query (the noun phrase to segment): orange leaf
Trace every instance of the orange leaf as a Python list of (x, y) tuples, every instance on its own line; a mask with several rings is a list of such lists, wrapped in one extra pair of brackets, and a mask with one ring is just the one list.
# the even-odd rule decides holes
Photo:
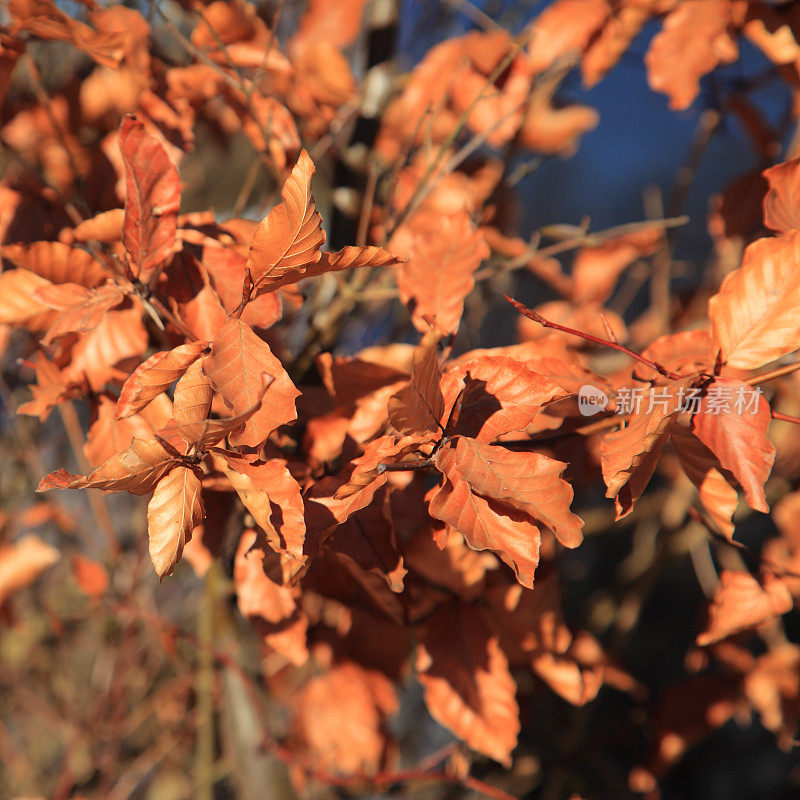
[(156, 486), (147, 510), (150, 558), (160, 579), (167, 575), (171, 575), (183, 552), (185, 543), (190, 539), (194, 528), (202, 522), (204, 515), (201, 488), (201, 470), (182, 466), (176, 466), (160, 479)]
[[(747, 502), (754, 509), (768, 514), (769, 510), (764, 491), (764, 485), (770, 474), (775, 458), (775, 448), (767, 437), (767, 430), (772, 418), (768, 403), (754, 388), (740, 381), (726, 378), (717, 378), (708, 386), (699, 411), (692, 417), (692, 429), (696, 436), (717, 456), (722, 467), (731, 473), (743, 488)], [(712, 396), (715, 391), (720, 398), (727, 399), (727, 406), (712, 407)], [(753, 399), (757, 401), (754, 409), (747, 408), (747, 401)], [(737, 407), (738, 397), (745, 398)]]
[(800, 228), (800, 218), (797, 211), (800, 206), (800, 158), (795, 158), (765, 170), (763, 174), (769, 185), (769, 189), (763, 201), (764, 213), (764, 223), (770, 228), (783, 233), (788, 233)]
[(58, 561), (60, 557), (59, 551), (34, 535), (27, 535), (13, 544), (0, 545), (0, 606), (12, 594), (29, 585), (43, 572)]
[(738, 47), (730, 32), (732, 24), (730, 0), (688, 0), (678, 4), (668, 15), (660, 32), (654, 37), (645, 59), (651, 90), (665, 92), (670, 98), (670, 107), (677, 110), (688, 108), (699, 94), (700, 78), (714, 69), (720, 63), (730, 63), (738, 58)]
[(698, 635), (696, 641), (699, 646), (706, 646), (746, 629), (755, 627), (783, 615), (793, 608), (793, 598), (780, 578), (770, 575), (766, 575), (762, 584), (747, 572), (724, 570), (720, 576), (720, 582), (709, 610), (709, 620), (705, 631)]
[(98, 241), (109, 244), (121, 241), (122, 239), (125, 214), (124, 209), (116, 208), (96, 215), (80, 223), (71, 232), (75, 241), (80, 242)]
[(183, 375), (190, 365), (198, 359), (207, 346), (207, 342), (198, 341), (178, 346), (169, 351), (163, 351), (153, 354), (132, 373), (123, 386), (117, 404), (117, 415), (121, 418), (129, 417), (139, 412), (153, 399), (166, 390)]
[(237, 415), (252, 407), (261, 395), (263, 387), (263, 374), (274, 378), (267, 390), (265, 400), (260, 410), (248, 420), (243, 432), (232, 438), (233, 445), (260, 446), (275, 428), (296, 419), (295, 399), (299, 393), (280, 362), (273, 354), (266, 342), (259, 338), (248, 325), (237, 319), (231, 317), (213, 340), (210, 355), (203, 361), (203, 370), (210, 379), (215, 390), (220, 393), (227, 407)]
[(96, 599), (101, 597), (108, 591), (109, 579), (108, 573), (102, 564), (79, 554), (72, 554), (71, 561), (73, 576), (78, 586), (84, 594), (91, 598)]
[(450, 602), (437, 611), (427, 623), (417, 653), (418, 679), (424, 690), (426, 704), (432, 716), (473, 749), (509, 767), (520, 729), (519, 712), (515, 697), (516, 686), (508, 668), (507, 660), (480, 613), (472, 606), (458, 602)]
[(100, 391), (109, 380), (116, 379), (128, 373), (127, 368), (124, 372), (114, 368), (117, 364), (127, 359), (135, 357), (141, 359), (147, 346), (148, 334), (142, 323), (140, 306), (135, 305), (132, 309), (114, 310), (107, 312), (94, 329), (82, 335), (73, 348), (71, 362), (64, 370), (64, 376), (69, 382), (82, 383), (87, 378), (91, 387), (96, 391)]
[(429, 508), (431, 516), (444, 522), (461, 533), (469, 546), (476, 550), (490, 550), (497, 553), (504, 562), (513, 569), (520, 584), (533, 589), (535, 571), (539, 562), (540, 532), (533, 519), (527, 514), (495, 500), (484, 498), (474, 492), (466, 481), (459, 479), (457, 471), (451, 468), (444, 486), (438, 490), (431, 501)]
[(133, 261), (134, 275), (143, 283), (149, 282), (157, 269), (172, 256), (177, 247), (177, 218), (180, 202), (180, 186), (178, 172), (161, 143), (147, 132), (140, 118), (133, 116), (123, 118), (119, 138), (126, 176), (126, 201), (122, 243)]
[(210, 380), (204, 372), (200, 361), (194, 361), (178, 381), (175, 388), (173, 399), (173, 418), (181, 425), (188, 425), (201, 422), (207, 419), (212, 404), (213, 390)]
[(42, 287), (35, 292), (35, 297), (61, 312), (41, 341), (46, 345), (51, 344), (53, 340), (71, 333), (85, 333), (95, 328), (105, 316), (108, 311), (117, 306), (125, 299), (125, 293), (117, 286), (112, 283), (90, 290), (77, 284), (67, 283)]
[(331, 3), (326, 0), (310, 0), (301, 18), (295, 38), (296, 41), (319, 43), (330, 43), (341, 48), (345, 48), (354, 42), (362, 25), (363, 10), (367, 0), (339, 0), (335, 3)]
[(252, 406), (234, 417), (218, 419), (205, 419), (184, 423), (173, 421), (155, 433), (182, 452), (191, 451), (204, 452), (227, 436), (242, 428), (251, 417), (260, 409), (263, 398), (271, 379), (265, 377), (261, 392)]
[(457, 331), (463, 309), (463, 302), (474, 286), (473, 274), (490, 252), (481, 232), (473, 225), (467, 213), (463, 212), (437, 219), (435, 226), (414, 229), (408, 262), (400, 266), (397, 273), (397, 281), (402, 301), (411, 306), (413, 323), (418, 330), (424, 333), (430, 326), (427, 319), (444, 335)]
[(697, 488), (699, 499), (710, 516), (726, 537), (732, 540), (735, 527), (732, 518), (738, 504), (738, 493), (733, 476), (728, 471), (723, 469), (718, 459), (688, 427), (676, 421), (669, 426), (669, 436), (686, 475)]
[(101, 264), (87, 251), (64, 243), (53, 241), (39, 241), (28, 244), (20, 244), (6, 245), (0, 248), (3, 258), (9, 259), (20, 268), (28, 270), (56, 284), (73, 283), (89, 288), (93, 288), (103, 283), (109, 276)]
[(708, 310), (713, 338), (721, 349), (724, 360), (731, 366), (746, 369), (756, 368), (797, 349), (800, 344), (800, 315), (796, 312), (800, 304), (800, 283), (796, 278), (796, 266), (800, 259), (800, 231), (778, 237), (759, 239), (747, 248), (741, 267), (726, 276), (718, 293), (709, 300)]
[(284, 462), (277, 460), (253, 463), (229, 453), (217, 451), (219, 457), (216, 462), (224, 472), (237, 494), (256, 522), (265, 533), (269, 544), (276, 553), (287, 556), (294, 561), (294, 569), (298, 570), (304, 561), (303, 548), (305, 532), (304, 506), (299, 486), (288, 470)]
[(16, 325), (49, 310), (49, 306), (35, 297), (35, 293), (38, 289), (50, 286), (49, 281), (32, 272), (25, 269), (14, 269), (0, 273), (0, 323)]
[(96, 469), (86, 476), (72, 474), (63, 469), (56, 470), (43, 478), (36, 491), (41, 492), (56, 488), (95, 488), (107, 491), (119, 491), (124, 490), (136, 495), (143, 495), (152, 492), (162, 477), (175, 465), (175, 457), (164, 448), (162, 444), (154, 439), (145, 440), (134, 438), (127, 449), (113, 456)]
[(440, 423), (444, 410), (444, 401), (439, 384), (441, 374), (437, 351), (440, 338), (432, 329), (425, 336), (419, 346), (415, 349), (412, 363), (411, 380), (408, 385), (390, 398), (388, 407), (389, 419), (394, 428), (402, 434), (419, 433), (428, 433), (435, 434), (440, 428)]
[[(606, 498), (616, 498), (642, 462), (646, 461), (649, 454), (659, 452), (665, 441), (664, 434), (670, 422), (682, 409), (686, 401), (688, 389), (697, 377), (691, 376), (684, 379), (650, 387), (648, 396), (633, 395), (637, 389), (631, 390), (631, 403), (633, 411), (624, 427), (606, 434), (603, 438), (601, 450), (601, 462), (604, 480), (607, 487)], [(618, 518), (627, 514), (632, 508), (632, 497), (630, 507), (626, 503), (618, 504)]]
[(258, 534), (254, 531), (246, 530), (242, 535), (236, 552), (233, 569), (233, 576), (238, 606), (241, 613), (255, 623), (257, 630), (269, 647), (283, 655), (296, 666), (302, 666), (308, 659), (306, 636), (308, 621), (305, 615), (297, 606), (294, 589), (275, 582), (266, 572), (266, 564), (272, 552), (260, 545)]
[(393, 685), (382, 672), (364, 669), (351, 661), (336, 664), (327, 671), (312, 677), (292, 698), (295, 710), (294, 735), (306, 752), (305, 759), (330, 774), (362, 776), (377, 773), (385, 762), (387, 755), (386, 717), (398, 711), (398, 699)]
[(258, 227), (251, 242), (247, 265), (257, 292), (271, 291), (285, 284), (296, 282), (321, 258), (320, 249), (326, 238), (321, 226), (321, 218), (316, 209), (311, 192), (311, 180), (316, 168), (304, 149), (282, 189), (282, 202), (271, 210)]
[(479, 358), (461, 362), (446, 373), (442, 382), (442, 389), (446, 399), (445, 407), (452, 407), (456, 401), (459, 407), (451, 412), (448, 434), (456, 433), (489, 443), (508, 432), (525, 430), (532, 423), (544, 406), (558, 396), (566, 396), (567, 392), (556, 385), (550, 377), (530, 369), (520, 361), (504, 356), (485, 355)]
[(576, 548), (582, 540), (582, 520), (568, 510), (573, 496), (572, 487), (560, 477), (566, 467), (565, 464), (538, 453), (516, 452), (460, 436), (438, 451), (435, 457), (436, 466), (453, 482), (460, 480), (466, 481), (472, 490), (486, 498), (500, 502), (525, 513), (539, 523), (551, 529), (564, 547)]

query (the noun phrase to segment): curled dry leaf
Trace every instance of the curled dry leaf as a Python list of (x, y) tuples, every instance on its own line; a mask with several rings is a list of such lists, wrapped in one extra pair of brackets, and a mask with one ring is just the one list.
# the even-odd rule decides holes
[(175, 466), (158, 481), (148, 506), (147, 513), (150, 556), (158, 577), (162, 579), (166, 575), (171, 575), (182, 555), (185, 543), (190, 539), (194, 528), (202, 522), (204, 515), (201, 488), (201, 471), (197, 468)]
[(670, 104), (672, 109), (684, 109), (689, 107), (698, 95), (700, 87), (699, 79), (720, 64), (734, 61), (738, 56), (738, 46), (731, 34), (732, 18), (732, 3), (728, 0), (690, 0), (679, 3), (668, 15), (661, 30), (654, 38), (645, 58), (650, 88), (666, 93), (670, 98)]
[(142, 410), (148, 403), (175, 383), (198, 358), (206, 348), (208, 343), (203, 341), (196, 341), (178, 346), (168, 351), (163, 351), (153, 354), (133, 372), (123, 385), (117, 404), (117, 415), (121, 418), (132, 416)]
[(36, 491), (41, 492), (56, 488), (95, 488), (107, 491), (120, 491), (124, 490), (136, 495), (143, 495), (152, 492), (160, 480), (175, 464), (175, 456), (167, 451), (161, 443), (154, 439), (145, 440), (134, 438), (128, 448), (109, 459), (96, 469), (86, 476), (72, 474), (63, 469), (56, 470), (43, 478)]
[(77, 284), (68, 283), (41, 287), (35, 293), (36, 299), (61, 312), (48, 330), (42, 341), (46, 345), (51, 344), (55, 339), (71, 333), (84, 333), (96, 328), (108, 311), (117, 306), (125, 299), (125, 292), (119, 287), (111, 283), (91, 290)]
[(203, 370), (202, 362), (196, 360), (192, 362), (178, 381), (175, 388), (173, 399), (173, 417), (179, 425), (190, 425), (194, 423), (200, 423), (207, 419), (212, 404), (213, 390), (210, 380)]
[(180, 202), (180, 185), (178, 172), (161, 143), (147, 132), (140, 118), (129, 116), (122, 121), (119, 139), (126, 175), (126, 198), (122, 242), (132, 261), (134, 274), (141, 283), (148, 283), (157, 271), (173, 254), (177, 247), (177, 218)]
[(800, 227), (800, 218), (797, 213), (800, 208), (800, 158), (795, 158), (765, 170), (762, 175), (767, 180), (769, 188), (763, 200), (764, 223), (770, 228), (783, 234), (792, 232)]
[(720, 576), (720, 584), (715, 593), (709, 612), (709, 620), (705, 631), (697, 636), (697, 644), (704, 647), (741, 631), (758, 626), (785, 614), (792, 609), (794, 602), (790, 593), (780, 578), (770, 575), (765, 575), (762, 583), (748, 573), (723, 570)]
[(321, 217), (317, 211), (311, 192), (311, 180), (316, 168), (304, 149), (282, 189), (282, 202), (271, 210), (258, 227), (253, 237), (247, 261), (247, 266), (257, 292), (273, 290), (284, 284), (296, 282), (303, 276), (302, 271), (321, 259), (321, 247), (326, 238), (321, 226)]

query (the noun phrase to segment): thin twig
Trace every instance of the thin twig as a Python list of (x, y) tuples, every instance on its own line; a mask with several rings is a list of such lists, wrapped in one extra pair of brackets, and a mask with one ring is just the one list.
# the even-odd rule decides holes
[(682, 376), (667, 369), (660, 364), (647, 358), (617, 342), (606, 340), (578, 330), (549, 321), (533, 310), (528, 308), (508, 295), (504, 294), (505, 299), (514, 306), (520, 313), (545, 327), (582, 338), (587, 341), (622, 352), (662, 375), (672, 380), (679, 380)]

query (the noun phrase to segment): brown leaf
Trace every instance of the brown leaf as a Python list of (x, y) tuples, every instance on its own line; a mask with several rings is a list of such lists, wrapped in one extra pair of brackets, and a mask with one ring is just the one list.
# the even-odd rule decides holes
[(732, 25), (730, 0), (690, 0), (679, 4), (668, 15), (660, 32), (654, 38), (645, 58), (651, 90), (665, 92), (670, 98), (670, 107), (676, 110), (688, 108), (699, 94), (700, 78), (714, 69), (720, 63), (730, 63), (738, 58), (738, 48), (730, 29)]
[(189, 425), (202, 422), (207, 419), (211, 408), (213, 393), (211, 382), (203, 370), (202, 362), (194, 361), (179, 379), (176, 385), (173, 398), (173, 416), (176, 422), (181, 425)]
[(365, 669), (350, 661), (334, 665), (330, 670), (311, 678), (293, 699), (295, 738), (299, 740), (309, 762), (328, 773), (338, 775), (369, 775), (378, 772), (385, 763), (387, 747), (386, 718), (396, 713), (399, 705), (394, 686), (381, 672)]
[(115, 367), (119, 363), (133, 357), (141, 359), (147, 346), (148, 334), (142, 322), (140, 308), (136, 303), (133, 308), (107, 312), (95, 328), (87, 333), (83, 334), (72, 349), (72, 358), (70, 363), (64, 370), (64, 376), (68, 382), (83, 383), (86, 378), (93, 390), (100, 391), (109, 380), (122, 378), (128, 374), (128, 370), (123, 371)]
[(463, 360), (445, 374), (442, 384), (446, 408), (452, 408), (463, 387), (463, 393), (458, 400), (459, 408), (451, 412), (448, 434), (456, 433), (490, 443), (506, 433), (525, 430), (531, 425), (545, 405), (554, 399), (568, 394), (550, 376), (534, 370), (518, 360), (504, 356), (487, 354), (475, 359)]
[(137, 495), (147, 494), (154, 490), (159, 481), (175, 464), (175, 458), (155, 439), (145, 440), (134, 438), (128, 448), (109, 459), (87, 476), (70, 474), (64, 469), (57, 470), (44, 477), (37, 488), (38, 493), (55, 488), (95, 488), (107, 491), (119, 491), (124, 490)]
[(275, 428), (296, 419), (295, 399), (299, 394), (280, 361), (273, 354), (266, 342), (257, 336), (250, 327), (238, 319), (230, 318), (212, 342), (210, 355), (203, 361), (203, 370), (211, 381), (215, 391), (220, 393), (227, 407), (237, 415), (243, 413), (254, 405), (262, 392), (264, 374), (273, 378), (267, 390), (264, 402), (260, 410), (248, 420), (243, 431), (231, 438), (232, 444), (256, 447), (261, 445)]
[(201, 470), (177, 465), (158, 481), (147, 509), (150, 557), (160, 580), (166, 575), (171, 575), (183, 552), (185, 543), (190, 539), (194, 528), (202, 522), (204, 515), (201, 488)]
[(711, 518), (727, 538), (732, 540), (735, 527), (732, 518), (738, 504), (738, 493), (733, 476), (728, 471), (723, 469), (718, 459), (688, 427), (678, 420), (669, 425), (669, 436), (686, 475), (698, 489), (698, 497)]
[(538, 453), (515, 452), (471, 439), (459, 436), (438, 451), (435, 457), (436, 466), (452, 481), (465, 480), (474, 492), (523, 512), (552, 530), (565, 547), (576, 548), (582, 540), (582, 520), (568, 510), (573, 496), (571, 485), (559, 478), (567, 465)]
[(456, 470), (451, 470), (447, 475), (448, 479), (433, 497), (429, 507), (431, 516), (444, 522), (461, 533), (469, 546), (477, 551), (488, 550), (497, 553), (504, 562), (513, 569), (520, 584), (532, 589), (534, 582), (534, 573), (539, 562), (540, 530), (529, 515), (517, 509), (473, 492), (469, 484), (459, 478)]
[(123, 118), (119, 138), (126, 176), (126, 202), (122, 242), (133, 263), (134, 274), (142, 283), (149, 283), (158, 268), (172, 256), (177, 247), (177, 218), (180, 202), (180, 184), (178, 172), (161, 143), (147, 132), (140, 118), (133, 116)]
[(326, 238), (321, 226), (321, 218), (316, 209), (311, 192), (311, 180), (316, 168), (304, 149), (282, 189), (282, 202), (271, 210), (258, 227), (251, 242), (247, 265), (257, 292), (274, 290), (282, 285), (295, 282), (321, 258), (321, 247)]
[(125, 298), (125, 292), (119, 287), (112, 283), (90, 290), (77, 284), (67, 283), (65, 284), (44, 286), (36, 290), (35, 297), (51, 307), (61, 312), (48, 330), (42, 341), (45, 345), (51, 344), (53, 340), (71, 333), (84, 333), (94, 329), (100, 322), (109, 310), (119, 305)]
[(17, 325), (49, 310), (49, 306), (36, 298), (35, 293), (38, 289), (50, 286), (49, 281), (32, 272), (25, 269), (14, 269), (0, 273), (0, 323)]
[(438, 345), (440, 338), (433, 329), (424, 336), (419, 346), (415, 349), (412, 364), (411, 379), (408, 385), (390, 398), (388, 406), (389, 420), (395, 429), (402, 434), (421, 433), (435, 434), (439, 431), (444, 408), (444, 400), (439, 384), (441, 373), (438, 357)]
[[(768, 403), (754, 388), (740, 381), (726, 378), (717, 378), (709, 385), (699, 411), (692, 417), (692, 431), (717, 457), (722, 467), (730, 472), (743, 488), (747, 502), (754, 509), (765, 513), (769, 512), (764, 489), (764, 485), (770, 474), (775, 458), (775, 448), (767, 437), (767, 430), (772, 418)], [(713, 400), (715, 393), (726, 405), (714, 405)], [(754, 409), (747, 408), (749, 400), (756, 400)], [(741, 403), (737, 405), (738, 398), (744, 398)]]
[(220, 452), (217, 462), (257, 524), (266, 534), (268, 543), (276, 553), (290, 557), (294, 562), (294, 570), (300, 569), (304, 561), (303, 548), (305, 533), (304, 505), (299, 485), (289, 472), (284, 462), (277, 460), (253, 463), (229, 453)]
[(38, 241), (27, 244), (4, 245), (0, 250), (4, 258), (11, 261), (20, 268), (34, 273), (56, 284), (73, 283), (89, 288), (97, 287), (109, 277), (104, 268), (88, 251), (56, 241)]
[(444, 335), (455, 332), (458, 328), (463, 309), (463, 302), (474, 286), (473, 274), (490, 252), (481, 232), (475, 228), (465, 211), (457, 214), (439, 218), (434, 226), (414, 228), (409, 260), (398, 268), (397, 281), (402, 301), (412, 307), (412, 319), (417, 330), (425, 333), (430, 327), (428, 320)]
[(709, 610), (709, 620), (705, 631), (698, 635), (696, 641), (699, 646), (705, 646), (721, 640), (741, 631), (758, 626), (785, 614), (793, 608), (793, 598), (781, 579), (772, 575), (765, 575), (761, 583), (749, 573), (723, 570), (720, 575), (720, 582)]
[(96, 241), (107, 244), (122, 241), (125, 213), (124, 209), (116, 208), (96, 215), (82, 222), (71, 231), (74, 241), (83, 242)]
[(425, 702), (432, 716), (473, 749), (509, 767), (520, 729), (515, 683), (509, 672), (507, 660), (480, 613), (472, 606), (458, 602), (450, 602), (437, 611), (427, 623), (417, 651), (418, 679), (425, 691)]
[(789, 233), (800, 228), (800, 217), (797, 212), (800, 207), (800, 158), (795, 158), (767, 169), (762, 174), (769, 184), (769, 189), (763, 201), (764, 222), (768, 227), (781, 233)]
[(168, 351), (157, 352), (151, 356), (132, 373), (123, 386), (117, 404), (117, 415), (121, 418), (129, 417), (139, 412), (153, 399), (166, 390), (182, 376), (191, 364), (195, 362), (207, 347), (207, 342), (197, 341), (178, 346)]
[[(652, 386), (646, 391), (638, 386), (631, 390), (631, 403), (633, 410), (624, 426), (603, 436), (601, 451), (601, 462), (604, 480), (607, 487), (606, 497), (617, 498), (623, 487), (631, 480), (631, 476), (650, 453), (660, 449), (664, 442), (664, 434), (671, 420), (682, 410), (687, 399), (687, 392), (698, 377), (692, 376), (665, 384)], [(623, 512), (622, 517), (631, 510), (632, 506)]]
[(779, 237), (759, 239), (748, 247), (741, 267), (726, 276), (718, 293), (709, 300), (708, 307), (712, 336), (721, 349), (723, 358), (730, 366), (747, 369), (756, 368), (797, 349), (800, 342), (800, 316), (796, 313), (800, 302), (800, 283), (796, 279), (796, 265), (800, 259), (800, 232), (793, 232)]
[(27, 31), (39, 39), (65, 41), (92, 57), (97, 63), (114, 68), (118, 67), (123, 55), (123, 36), (118, 33), (107, 33), (96, 31), (84, 23), (74, 19), (56, 7), (52, 0), (11, 0), (8, 4), (16, 31)]
[(660, 247), (663, 240), (663, 227), (654, 226), (615, 238), (593, 247), (583, 247), (573, 262), (571, 299), (575, 302), (585, 302), (603, 304), (608, 300), (622, 272), (637, 259), (651, 255)]
[(267, 574), (265, 564), (272, 553), (260, 543), (257, 532), (246, 530), (239, 541), (234, 561), (233, 576), (238, 606), (241, 613), (255, 623), (258, 631), (268, 646), (285, 656), (291, 663), (301, 667), (308, 659), (308, 651), (306, 643), (307, 617), (297, 606), (294, 589), (275, 582)]
[(43, 572), (58, 561), (60, 557), (59, 551), (35, 535), (27, 535), (13, 544), (6, 544), (0, 545), (0, 606), (12, 594), (29, 585)]

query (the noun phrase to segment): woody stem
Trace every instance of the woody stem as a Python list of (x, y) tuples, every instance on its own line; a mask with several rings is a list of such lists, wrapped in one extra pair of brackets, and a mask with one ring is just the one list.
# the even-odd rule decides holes
[(533, 310), (528, 308), (505, 293), (504, 296), (520, 313), (547, 328), (551, 328), (569, 334), (573, 335), (596, 344), (611, 348), (624, 353), (639, 362), (672, 380), (679, 380), (682, 376), (667, 369), (660, 364), (647, 358), (617, 342), (605, 339), (565, 326), (549, 321)]

